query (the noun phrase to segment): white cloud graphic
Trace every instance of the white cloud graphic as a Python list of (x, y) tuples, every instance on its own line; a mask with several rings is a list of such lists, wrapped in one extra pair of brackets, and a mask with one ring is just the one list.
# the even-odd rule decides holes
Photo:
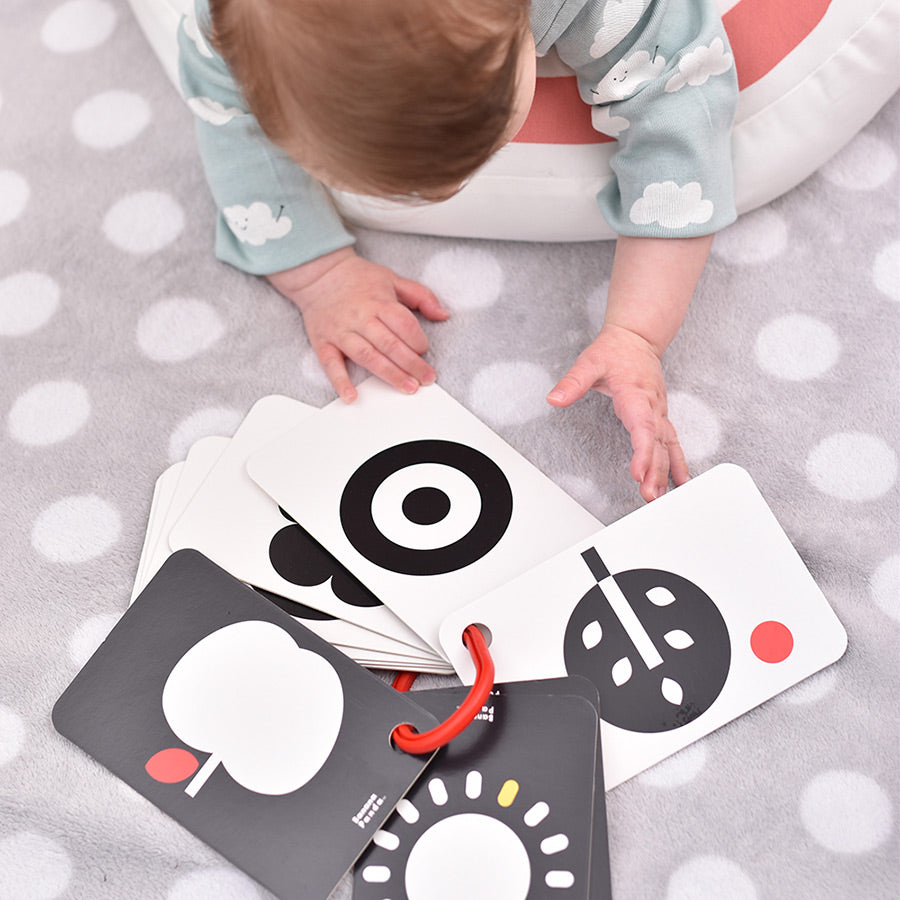
[(223, 104), (207, 97), (194, 97), (187, 100), (187, 104), (194, 114), (202, 120), (216, 126), (225, 125), (235, 117), (243, 115), (244, 111), (235, 107), (226, 108)]
[(670, 78), (665, 87), (666, 92), (676, 92), (687, 85), (699, 86), (705, 83), (710, 77), (722, 74), (730, 70), (733, 64), (733, 56), (725, 51), (724, 43), (720, 37), (715, 37), (709, 46), (701, 46), (687, 54), (680, 60), (677, 73)]
[(644, 190), (643, 196), (632, 205), (629, 216), (632, 222), (641, 225), (647, 225), (657, 222), (665, 228), (678, 229), (691, 224), (701, 224), (707, 222), (712, 216), (714, 208), (712, 202), (703, 198), (701, 185), (695, 181), (680, 187), (673, 181), (649, 184)]
[(603, 12), (603, 21), (601, 26), (594, 36), (594, 40), (589, 52), (593, 58), (599, 58), (605, 55), (626, 37), (639, 20), (644, 10), (644, 0), (609, 0)]
[(630, 127), (630, 121), (625, 117), (613, 115), (610, 110), (610, 106), (593, 106), (591, 111), (592, 117), (592, 125), (595, 130), (611, 137), (616, 137)]
[(651, 80), (663, 71), (666, 63), (665, 59), (657, 53), (652, 58), (648, 52), (643, 50), (636, 52), (626, 59), (620, 60), (598, 84), (596, 88), (591, 91), (594, 103), (605, 103), (623, 100), (635, 93), (640, 85)]
[(248, 207), (236, 205), (225, 208), (223, 213), (229, 227), (241, 243), (246, 243), (252, 246), (260, 246), (269, 240), (284, 237), (291, 229), (293, 222), (279, 211), (278, 215), (274, 216), (269, 206), (257, 200)]
[(199, 53), (206, 58), (212, 58), (213, 54), (198, 26), (196, 19), (193, 14), (187, 14), (183, 20), (183, 27), (186, 34), (195, 44)]

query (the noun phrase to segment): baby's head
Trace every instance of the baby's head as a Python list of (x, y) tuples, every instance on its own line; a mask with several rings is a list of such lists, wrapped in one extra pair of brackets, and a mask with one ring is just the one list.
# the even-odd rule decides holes
[(517, 131), (530, 105), (534, 82), (534, 47), (528, 27), (530, 0), (223, 0), (210, 0), (214, 41), (241, 86), (250, 109), (270, 139), (313, 174), (332, 186), (377, 196), (440, 199), (450, 195)]

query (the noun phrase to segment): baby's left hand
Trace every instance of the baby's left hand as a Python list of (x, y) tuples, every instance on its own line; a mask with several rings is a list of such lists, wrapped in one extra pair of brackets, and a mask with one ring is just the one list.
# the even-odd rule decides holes
[(667, 412), (666, 391), (660, 359), (649, 342), (637, 334), (623, 327), (606, 323), (598, 336), (579, 356), (573, 365), (547, 397), (548, 402), (557, 407), (566, 407), (580, 399), (592, 389), (612, 398), (614, 411), (630, 434), (633, 454), (630, 466), (631, 475), (639, 483), (642, 497), (649, 502), (666, 492), (669, 474), (677, 486), (690, 478), (683, 451)]

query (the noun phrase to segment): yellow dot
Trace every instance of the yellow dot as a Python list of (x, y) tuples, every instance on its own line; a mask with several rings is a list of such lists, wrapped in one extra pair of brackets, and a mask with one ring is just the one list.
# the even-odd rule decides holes
[(510, 807), (514, 801), (519, 789), (519, 785), (515, 780), (509, 779), (503, 785), (498, 795), (497, 800), (498, 804), (503, 807)]

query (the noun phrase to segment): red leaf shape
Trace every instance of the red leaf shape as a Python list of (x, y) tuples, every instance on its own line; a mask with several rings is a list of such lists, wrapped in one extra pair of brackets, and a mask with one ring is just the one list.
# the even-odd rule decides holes
[(199, 766), (199, 760), (190, 752), (181, 748), (168, 748), (158, 752), (151, 757), (144, 766), (150, 777), (159, 782), (169, 784), (180, 782), (188, 778), (196, 772)]

